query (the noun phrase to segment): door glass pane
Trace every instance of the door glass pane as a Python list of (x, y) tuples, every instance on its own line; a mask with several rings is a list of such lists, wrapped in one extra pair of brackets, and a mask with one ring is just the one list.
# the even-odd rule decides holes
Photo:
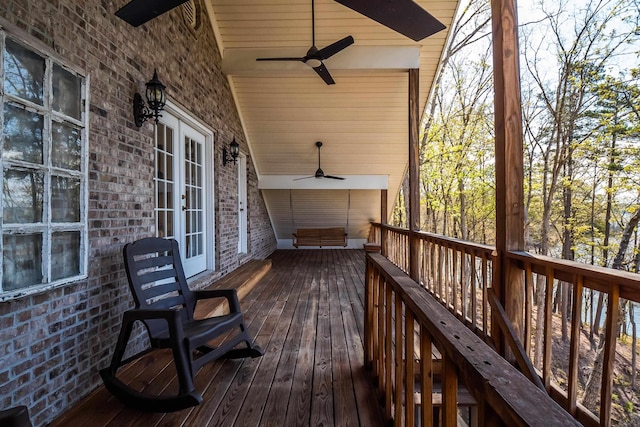
[(80, 232), (75, 231), (69, 232), (58, 232), (52, 234), (51, 265), (51, 280), (56, 280), (68, 277), (76, 276), (80, 274)]
[(185, 226), (186, 238), (185, 242), (187, 251), (186, 258), (191, 258), (204, 254), (203, 242), (204, 238), (203, 234), (204, 230), (202, 201), (203, 199), (202, 160), (202, 143), (185, 136), (184, 144), (185, 150), (184, 168), (185, 174), (185, 194), (188, 202), (185, 212)]
[(2, 155), (5, 160), (20, 160), (37, 164), (43, 164), (43, 117), (39, 114), (9, 105), (5, 103), (4, 110), (4, 136), (3, 151)]
[(81, 113), (81, 79), (59, 66), (54, 64), (52, 82), (53, 96), (53, 109), (76, 119), (80, 119)]
[(4, 291), (14, 290), (29, 287), (29, 286), (42, 283), (42, 234), (24, 234), (22, 235), (3, 235), (3, 276), (2, 283)]
[(53, 222), (78, 222), (80, 219), (80, 182), (78, 179), (53, 176), (51, 179), (51, 214)]
[(173, 169), (174, 155), (172, 150), (173, 144), (171, 140), (173, 137), (173, 130), (164, 123), (159, 123), (156, 128), (156, 148), (155, 152), (156, 160), (156, 236), (169, 238), (174, 237), (173, 221), (174, 197)]
[(5, 77), (4, 86), (5, 93), (13, 95), (38, 104), (43, 106), (43, 87), (45, 68), (45, 62), (42, 57), (7, 38), (4, 62)]
[(81, 162), (81, 137), (80, 130), (72, 126), (61, 123), (54, 122), (52, 125), (52, 148), (51, 157), (53, 166), (73, 170), (80, 170)]
[(42, 222), (42, 218), (44, 186), (43, 174), (39, 172), (23, 170), (6, 169), (4, 178), (3, 199), (3, 223), (37, 223)]

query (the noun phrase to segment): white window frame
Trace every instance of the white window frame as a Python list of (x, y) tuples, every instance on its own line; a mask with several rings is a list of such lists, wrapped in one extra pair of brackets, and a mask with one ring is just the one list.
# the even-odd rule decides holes
[[(2, 197), (0, 197), (0, 226), (2, 234), (25, 233), (41, 233), (51, 236), (53, 232), (68, 231), (76, 231), (80, 232), (79, 259), (79, 274), (55, 280), (50, 280), (52, 259), (48, 239), (43, 237), (42, 256), (42, 268), (43, 282), (18, 289), (3, 291), (2, 286), (2, 264), (0, 264), (0, 302), (45, 291), (87, 278), (88, 254), (88, 204), (89, 200), (88, 181), (89, 112), (89, 96), (90, 78), (88, 74), (69, 66), (61, 59), (44, 48), (38, 48), (24, 39), (0, 28), (0, 154), (2, 150), (4, 135), (4, 102), (22, 106), (27, 110), (38, 112), (44, 116), (43, 133), (44, 150), (49, 150), (51, 146), (51, 125), (53, 121), (66, 122), (80, 128), (81, 141), (80, 172), (67, 172), (60, 176), (70, 176), (80, 180), (80, 220), (75, 223), (53, 223), (51, 219), (51, 208), (48, 202), (51, 192), (50, 181), (53, 171), (50, 161), (39, 168), (45, 175), (45, 182), (43, 206), (43, 220), (39, 223), (34, 223), (5, 225), (2, 221)], [(77, 76), (82, 80), (81, 89), (81, 114), (79, 120), (54, 111), (50, 102), (45, 102), (43, 106), (35, 106), (28, 102), (14, 96), (4, 93), (4, 62), (5, 42), (7, 38), (42, 57), (46, 65), (45, 70), (44, 97), (51, 99), (52, 91), (51, 79), (53, 66), (56, 65)], [(4, 183), (4, 169), (14, 163), (1, 161), (0, 178)], [(0, 239), (0, 253), (2, 248), (2, 239)]]

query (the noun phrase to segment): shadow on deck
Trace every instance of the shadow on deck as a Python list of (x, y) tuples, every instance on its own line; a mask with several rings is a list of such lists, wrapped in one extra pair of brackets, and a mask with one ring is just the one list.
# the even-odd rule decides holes
[[(51, 426), (184, 426), (383, 426), (383, 417), (369, 373), (364, 369), (363, 338), (365, 252), (360, 250), (288, 250), (275, 252), (272, 256), (272, 268), (241, 302), (250, 333), (266, 352), (262, 358), (241, 360), (219, 360), (204, 366), (195, 378), (196, 388), (202, 392), (204, 400), (200, 406), (173, 413), (147, 413), (126, 407), (100, 387), (60, 417)], [(150, 393), (174, 393), (177, 388), (175, 370), (169, 353), (156, 351), (140, 359), (122, 373), (133, 383)]]

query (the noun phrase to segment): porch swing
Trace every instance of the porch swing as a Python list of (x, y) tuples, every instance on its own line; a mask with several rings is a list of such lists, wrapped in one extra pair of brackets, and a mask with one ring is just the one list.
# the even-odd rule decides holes
[(290, 188), (289, 193), (289, 197), (291, 217), (291, 226), (296, 232), (292, 233), (293, 238), (292, 241), (295, 248), (303, 246), (316, 246), (321, 248), (324, 246), (338, 246), (347, 247), (348, 243), (347, 239), (349, 226), (350, 202), (351, 202), (350, 189), (348, 193), (347, 214), (345, 227), (309, 228), (296, 228), (294, 215), (292, 195), (292, 191)]

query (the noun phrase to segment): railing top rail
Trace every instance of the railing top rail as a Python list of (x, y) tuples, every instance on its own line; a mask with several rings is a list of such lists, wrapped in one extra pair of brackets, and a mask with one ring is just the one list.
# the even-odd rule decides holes
[(408, 235), (409, 233), (409, 229), (393, 226), (392, 226), (388, 224), (384, 224), (376, 222), (370, 222), (371, 225), (377, 227), (388, 230), (393, 231), (400, 234)]
[[(451, 246), (468, 248), (476, 252), (485, 252), (489, 253), (496, 249), (493, 246), (476, 243), (428, 232), (422, 231), (417, 231), (415, 235), (424, 240), (431, 240), (440, 243), (445, 243)], [(408, 229), (375, 222), (371, 222), (371, 225), (377, 227), (395, 232), (401, 234), (408, 235), (409, 231)]]
[(530, 426), (568, 426), (580, 424), (547, 395), (467, 328), (451, 313), (408, 276), (380, 254), (368, 253), (366, 258), (376, 266), (382, 275), (401, 297), (406, 306), (413, 314), (418, 322), (426, 327), (440, 351), (444, 352), (455, 362), (458, 373), (475, 396), (485, 401), (502, 419), (507, 425)]
[(484, 252), (490, 254), (495, 250), (495, 247), (488, 245), (477, 243), (467, 241), (455, 238), (448, 237), (428, 232), (421, 231), (416, 233), (419, 238), (434, 241), (440, 243), (444, 243), (450, 246), (459, 247), (457, 248), (463, 247), (469, 250), (469, 252)]
[(570, 283), (574, 283), (576, 275), (584, 278), (584, 286), (590, 288), (606, 293), (610, 292), (611, 287), (616, 285), (620, 286), (620, 297), (631, 301), (640, 302), (640, 275), (626, 271), (591, 265), (569, 260), (560, 259), (547, 256), (533, 254), (523, 251), (511, 251), (507, 253), (507, 257), (531, 265), (533, 271), (539, 274), (545, 274), (548, 268), (552, 270), (556, 279), (562, 280)]
[[(548, 268), (552, 269), (555, 279), (573, 283), (576, 276), (582, 276), (584, 280), (584, 286), (601, 292), (610, 293), (612, 286), (620, 286), (620, 297), (635, 302), (640, 302), (640, 275), (635, 273), (582, 263), (575, 261), (561, 259), (529, 253), (525, 251), (508, 251), (506, 257), (532, 265), (533, 272), (545, 275)], [(423, 231), (419, 231), (415, 234), (421, 239), (433, 241), (441, 245), (460, 249), (464, 248), (469, 253), (481, 253), (490, 254), (496, 249), (489, 245), (479, 244)], [(371, 225), (402, 234), (409, 234), (409, 230), (371, 221)]]

